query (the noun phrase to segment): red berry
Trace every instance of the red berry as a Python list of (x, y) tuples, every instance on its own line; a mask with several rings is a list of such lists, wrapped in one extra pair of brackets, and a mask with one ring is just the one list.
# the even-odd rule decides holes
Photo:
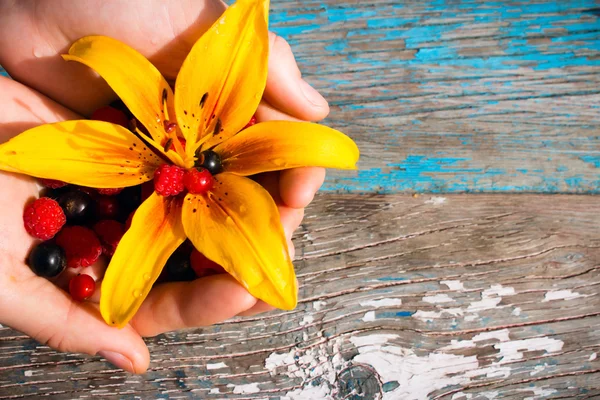
[(39, 180), (41, 184), (48, 188), (54, 189), (61, 188), (67, 185), (68, 184), (64, 182), (59, 180), (48, 179), (40, 178)]
[(91, 229), (81, 226), (66, 226), (57, 237), (56, 242), (65, 251), (67, 259), (67, 266), (73, 268), (86, 267), (97, 261), (102, 252), (102, 246), (96, 234)]
[(76, 301), (82, 301), (92, 296), (95, 290), (95, 283), (94, 279), (90, 276), (86, 274), (79, 274), (70, 279), (69, 285), (69, 291), (72, 298)]
[(166, 196), (174, 196), (180, 194), (184, 189), (183, 179), (184, 177), (184, 170), (178, 166), (166, 164), (162, 164), (155, 172), (154, 177), (154, 189), (159, 195)]
[(193, 169), (186, 170), (183, 179), (183, 183), (185, 187), (190, 193), (195, 194), (203, 194), (209, 191), (213, 187), (214, 183), (214, 178), (207, 169), (201, 168), (191, 168)]
[(125, 228), (123, 224), (115, 220), (102, 220), (94, 225), (94, 230), (100, 239), (103, 249), (104, 254), (111, 256), (113, 255), (125, 231)]
[(224, 273), (226, 272), (223, 267), (209, 259), (197, 250), (195, 248), (190, 255), (191, 266), (194, 271), (198, 277), (202, 277), (211, 275)]
[(90, 119), (108, 122), (120, 125), (128, 129), (129, 129), (129, 120), (123, 112), (115, 108), (107, 106), (95, 110)]
[(104, 195), (111, 196), (115, 195), (119, 193), (124, 189), (122, 188), (103, 188), (101, 189), (97, 189), (100, 194)]
[(96, 202), (96, 213), (98, 217), (102, 219), (113, 219), (117, 217), (119, 213), (119, 204), (117, 198), (113, 196), (100, 196)]
[(257, 123), (257, 120), (256, 115), (253, 115), (250, 120), (243, 129), (249, 128)]
[(44, 240), (48, 240), (54, 237), (66, 223), (66, 216), (57, 201), (47, 197), (43, 197), (36, 200), (25, 208), (23, 215), (24, 225), (27, 232), (34, 237)]

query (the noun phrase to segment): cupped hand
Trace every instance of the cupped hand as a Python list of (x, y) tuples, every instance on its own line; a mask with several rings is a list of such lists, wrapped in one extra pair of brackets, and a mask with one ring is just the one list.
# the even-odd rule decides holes
[[(174, 78), (187, 53), (195, 41), (227, 7), (221, 1), (150, 1), (140, 2), (91, 0), (86, 2), (63, 0), (48, 2), (0, 0), (0, 63), (18, 82), (0, 77), (0, 142), (40, 124), (78, 118), (115, 99), (114, 93), (93, 71), (77, 63), (67, 63), (60, 57), (73, 41), (90, 34), (102, 34), (121, 40), (149, 58), (167, 78)], [(187, 282), (165, 283), (153, 289), (128, 327), (119, 330), (104, 323), (94, 302), (75, 303), (67, 293), (53, 282), (36, 276), (24, 262), (34, 240), (23, 230), (22, 215), (25, 204), (37, 195), (38, 190), (34, 179), (0, 172), (0, 185), (3, 189), (0, 206), (0, 321), (60, 351), (99, 354), (117, 366), (131, 372), (142, 373), (149, 367), (149, 353), (142, 338), (178, 329), (211, 325), (237, 315), (250, 315), (269, 310), (269, 306), (253, 297), (229, 275), (218, 275)], [(258, 120), (283, 119), (321, 120), (329, 113), (327, 102), (302, 79), (289, 45), (282, 38), (270, 34), (269, 75), (263, 101), (257, 112)], [(324, 170), (320, 168), (304, 168), (261, 175), (255, 178), (268, 189), (278, 205), (282, 224), (293, 256), (292, 234), (301, 222), (305, 209), (324, 180)], [(101, 278), (104, 266), (99, 264), (88, 269), (96, 278)]]

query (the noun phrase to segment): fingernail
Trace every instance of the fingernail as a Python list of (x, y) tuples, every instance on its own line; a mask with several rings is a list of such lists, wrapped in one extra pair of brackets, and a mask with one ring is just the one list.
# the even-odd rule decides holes
[(132, 362), (126, 357), (116, 352), (110, 351), (101, 351), (97, 354), (102, 357), (107, 361), (117, 367), (132, 373), (135, 373)]
[(300, 84), (300, 88), (307, 100), (312, 104), (317, 107), (326, 107), (328, 103), (325, 99), (320, 93), (304, 80), (301, 80)]

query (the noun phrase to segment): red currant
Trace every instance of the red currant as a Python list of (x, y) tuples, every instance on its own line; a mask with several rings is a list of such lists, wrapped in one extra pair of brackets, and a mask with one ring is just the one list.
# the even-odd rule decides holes
[(202, 168), (193, 168), (186, 171), (183, 177), (183, 183), (185, 187), (190, 193), (195, 194), (205, 194), (213, 187), (214, 183), (214, 179), (210, 172), (206, 169)]
[(69, 283), (69, 291), (72, 298), (76, 301), (82, 301), (92, 296), (95, 290), (95, 283), (94, 279), (90, 276), (86, 274), (78, 274), (71, 279)]

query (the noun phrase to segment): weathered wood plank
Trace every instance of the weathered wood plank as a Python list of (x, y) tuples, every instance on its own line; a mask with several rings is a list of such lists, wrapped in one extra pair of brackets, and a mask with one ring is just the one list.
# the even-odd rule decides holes
[(97, 358), (58, 354), (6, 328), (0, 330), (0, 399), (50, 396), (57, 399), (96, 398), (375, 399), (582, 398), (600, 396), (600, 301), (597, 290), (600, 284), (600, 202), (594, 196), (494, 195), (451, 195), (444, 197), (393, 195), (343, 195), (325, 194), (318, 196), (295, 238), (301, 301), (297, 310), (229, 321), (209, 328), (172, 333), (148, 340), (152, 356), (151, 370), (144, 376), (131, 376), (113, 369)]
[(358, 173), (331, 173), (324, 190), (383, 192), (541, 192), (600, 193), (600, 25), (597, 1), (519, 1), (405, 2), (378, 0), (368, 2), (327, 0), (298, 2), (290, 0), (272, 2), (271, 28), (290, 41), (306, 78), (321, 90), (331, 102), (332, 113), (328, 123), (346, 132), (358, 141), (363, 154)]

